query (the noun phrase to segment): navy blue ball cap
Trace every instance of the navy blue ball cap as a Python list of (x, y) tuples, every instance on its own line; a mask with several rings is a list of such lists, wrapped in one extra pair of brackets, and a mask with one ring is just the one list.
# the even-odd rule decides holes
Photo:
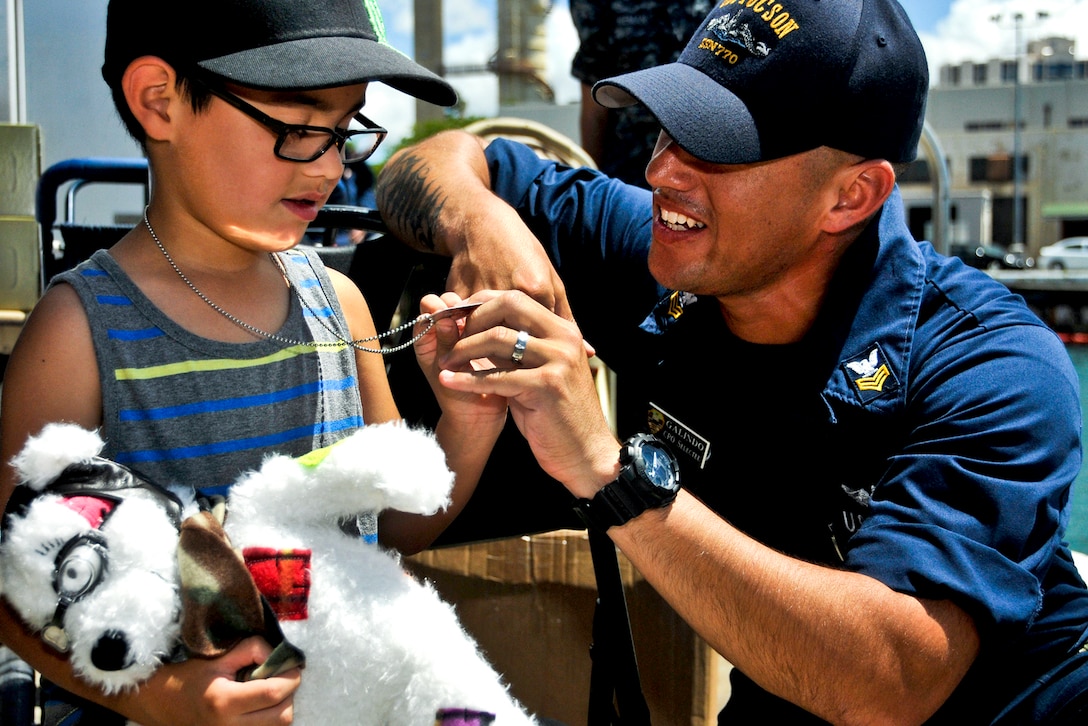
[(380, 81), (407, 94), (438, 105), (451, 106), (457, 102), (456, 92), (446, 81), (387, 44), (384, 23), (376, 0), (109, 0), (103, 76), (109, 85), (116, 88), (129, 62), (145, 54), (160, 57), (178, 67), (195, 66), (240, 85), (267, 90), (314, 90), (374, 81)]
[(896, 163), (914, 160), (923, 126), (928, 85), (928, 66), (923, 47), (904, 10), (895, 0), (723, 0), (711, 11), (676, 62), (602, 80), (593, 87), (594, 98), (605, 107), (620, 107), (641, 103), (654, 114), (666, 133), (691, 155), (710, 163), (733, 164), (772, 160), (823, 146)]

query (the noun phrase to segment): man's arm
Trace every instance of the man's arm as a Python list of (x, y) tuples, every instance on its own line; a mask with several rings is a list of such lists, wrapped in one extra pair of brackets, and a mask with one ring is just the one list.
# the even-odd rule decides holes
[(684, 490), (669, 509), (651, 511), (608, 533), (650, 583), (709, 644), (762, 687), (834, 723), (921, 723), (935, 712), (956, 687), (978, 654), (979, 637), (967, 613), (949, 601), (930, 601), (895, 592), (868, 576), (810, 564), (773, 551), (735, 529)]
[(563, 285), (543, 248), (510, 205), (492, 193), (482, 139), (464, 132), (446, 131), (429, 138), (392, 156), (379, 175), (376, 191), (377, 203), (386, 224), (394, 235), (415, 249), (454, 257), (447, 283), (448, 289), (464, 297), (482, 289), (520, 289), (567, 319), (571, 317)]
[[(835, 723), (920, 723), (936, 711), (961, 680), (978, 653), (979, 638), (974, 624), (962, 610), (948, 602), (932, 602), (896, 592), (869, 576), (806, 563), (774, 551), (739, 531), (684, 490), (669, 508), (646, 513), (608, 532), (622, 551), (689, 624), (721, 654), (767, 690)], [(619, 446), (601, 415), (585, 406), (593, 397), (592, 376), (582, 354), (579, 330), (514, 292), (490, 298), (467, 322), (465, 334), (444, 359), (448, 369), (440, 377), (442, 384), (458, 390), (505, 396), (511, 412), (542, 467), (577, 497), (590, 498), (617, 475)], [(469, 359), (507, 360), (518, 329), (532, 333), (522, 363), (480, 376), (466, 370)]]

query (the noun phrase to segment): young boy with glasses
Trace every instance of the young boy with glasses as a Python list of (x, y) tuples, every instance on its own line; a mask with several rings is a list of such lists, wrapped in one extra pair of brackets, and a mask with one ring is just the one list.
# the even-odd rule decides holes
[[(203, 493), (224, 493), (230, 482), (273, 450), (295, 456), (332, 443), (359, 427), (400, 417), (388, 385), (378, 332), (360, 290), (297, 243), (342, 176), (343, 164), (370, 156), (387, 133), (361, 113), (369, 83), (376, 80), (434, 104), (453, 105), (457, 96), (448, 84), (386, 44), (381, 18), (374, 0), (162, 0), (110, 0), (103, 73), (125, 125), (147, 152), (151, 195), (143, 220), (116, 244), (54, 280), (29, 320), (7, 366), (0, 422), (0, 506), (9, 499), (15, 484), (8, 461), (49, 421), (69, 421), (100, 430), (108, 446), (103, 453), (155, 481), (195, 483)], [(259, 637), (244, 641), (222, 658), (164, 665), (136, 691), (103, 695), (75, 678), (65, 658), (32, 635), (6, 607), (0, 609), (1, 639), (49, 680), (71, 692), (45, 704), (45, 722), (121, 723), (120, 713), (143, 724), (287, 723), (300, 674), (297, 670), (261, 682), (237, 683), (235, 673), (264, 659), (270, 649)], [(382, 544), (410, 552), (428, 545), (464, 505), (506, 417), (505, 401), (446, 395), (436, 433), (457, 476), (451, 507), (431, 518), (382, 515)], [(426, 352), (419, 361), (434, 380)]]

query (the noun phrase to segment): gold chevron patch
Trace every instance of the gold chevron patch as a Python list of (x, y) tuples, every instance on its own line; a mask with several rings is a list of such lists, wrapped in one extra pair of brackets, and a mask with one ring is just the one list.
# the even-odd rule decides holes
[(672, 319), (677, 319), (683, 314), (683, 305), (681, 301), (681, 291), (674, 291), (670, 296), (669, 301), (669, 305), (667, 313)]
[(891, 374), (887, 366), (882, 364), (873, 374), (861, 378), (855, 379), (855, 384), (860, 391), (870, 391), (881, 392), (886, 381)]

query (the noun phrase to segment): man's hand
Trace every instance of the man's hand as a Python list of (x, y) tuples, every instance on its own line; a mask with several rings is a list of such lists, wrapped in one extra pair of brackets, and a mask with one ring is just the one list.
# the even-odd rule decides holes
[(534, 237), (513, 208), (492, 193), (482, 139), (462, 131), (446, 131), (396, 153), (385, 165), (376, 185), (377, 202), (384, 221), (394, 235), (416, 249), (454, 258), (447, 282), (448, 289), (464, 298), (480, 290), (521, 290), (564, 319), (573, 320), (562, 283), (538, 240)]
[(487, 232), (473, 233), (470, 243), (464, 245), (460, 252), (454, 256), (447, 280), (447, 288), (465, 298), (481, 290), (520, 290), (549, 310), (567, 320), (573, 320), (563, 283), (538, 240), (533, 236), (515, 214), (502, 234)]
[[(601, 407), (588, 361), (593, 350), (585, 343), (576, 324), (557, 315), (520, 291), (481, 291), (470, 299), (484, 303), (467, 318), (458, 340), (436, 360), (441, 369), (437, 382), (451, 390), (502, 397), (509, 402), (510, 412), (542, 468), (577, 496), (588, 497), (617, 475), (619, 444), (612, 434)], [(528, 336), (520, 362), (513, 359), (516, 340), (523, 330)], [(489, 361), (486, 370), (478, 363), (482, 359)]]

